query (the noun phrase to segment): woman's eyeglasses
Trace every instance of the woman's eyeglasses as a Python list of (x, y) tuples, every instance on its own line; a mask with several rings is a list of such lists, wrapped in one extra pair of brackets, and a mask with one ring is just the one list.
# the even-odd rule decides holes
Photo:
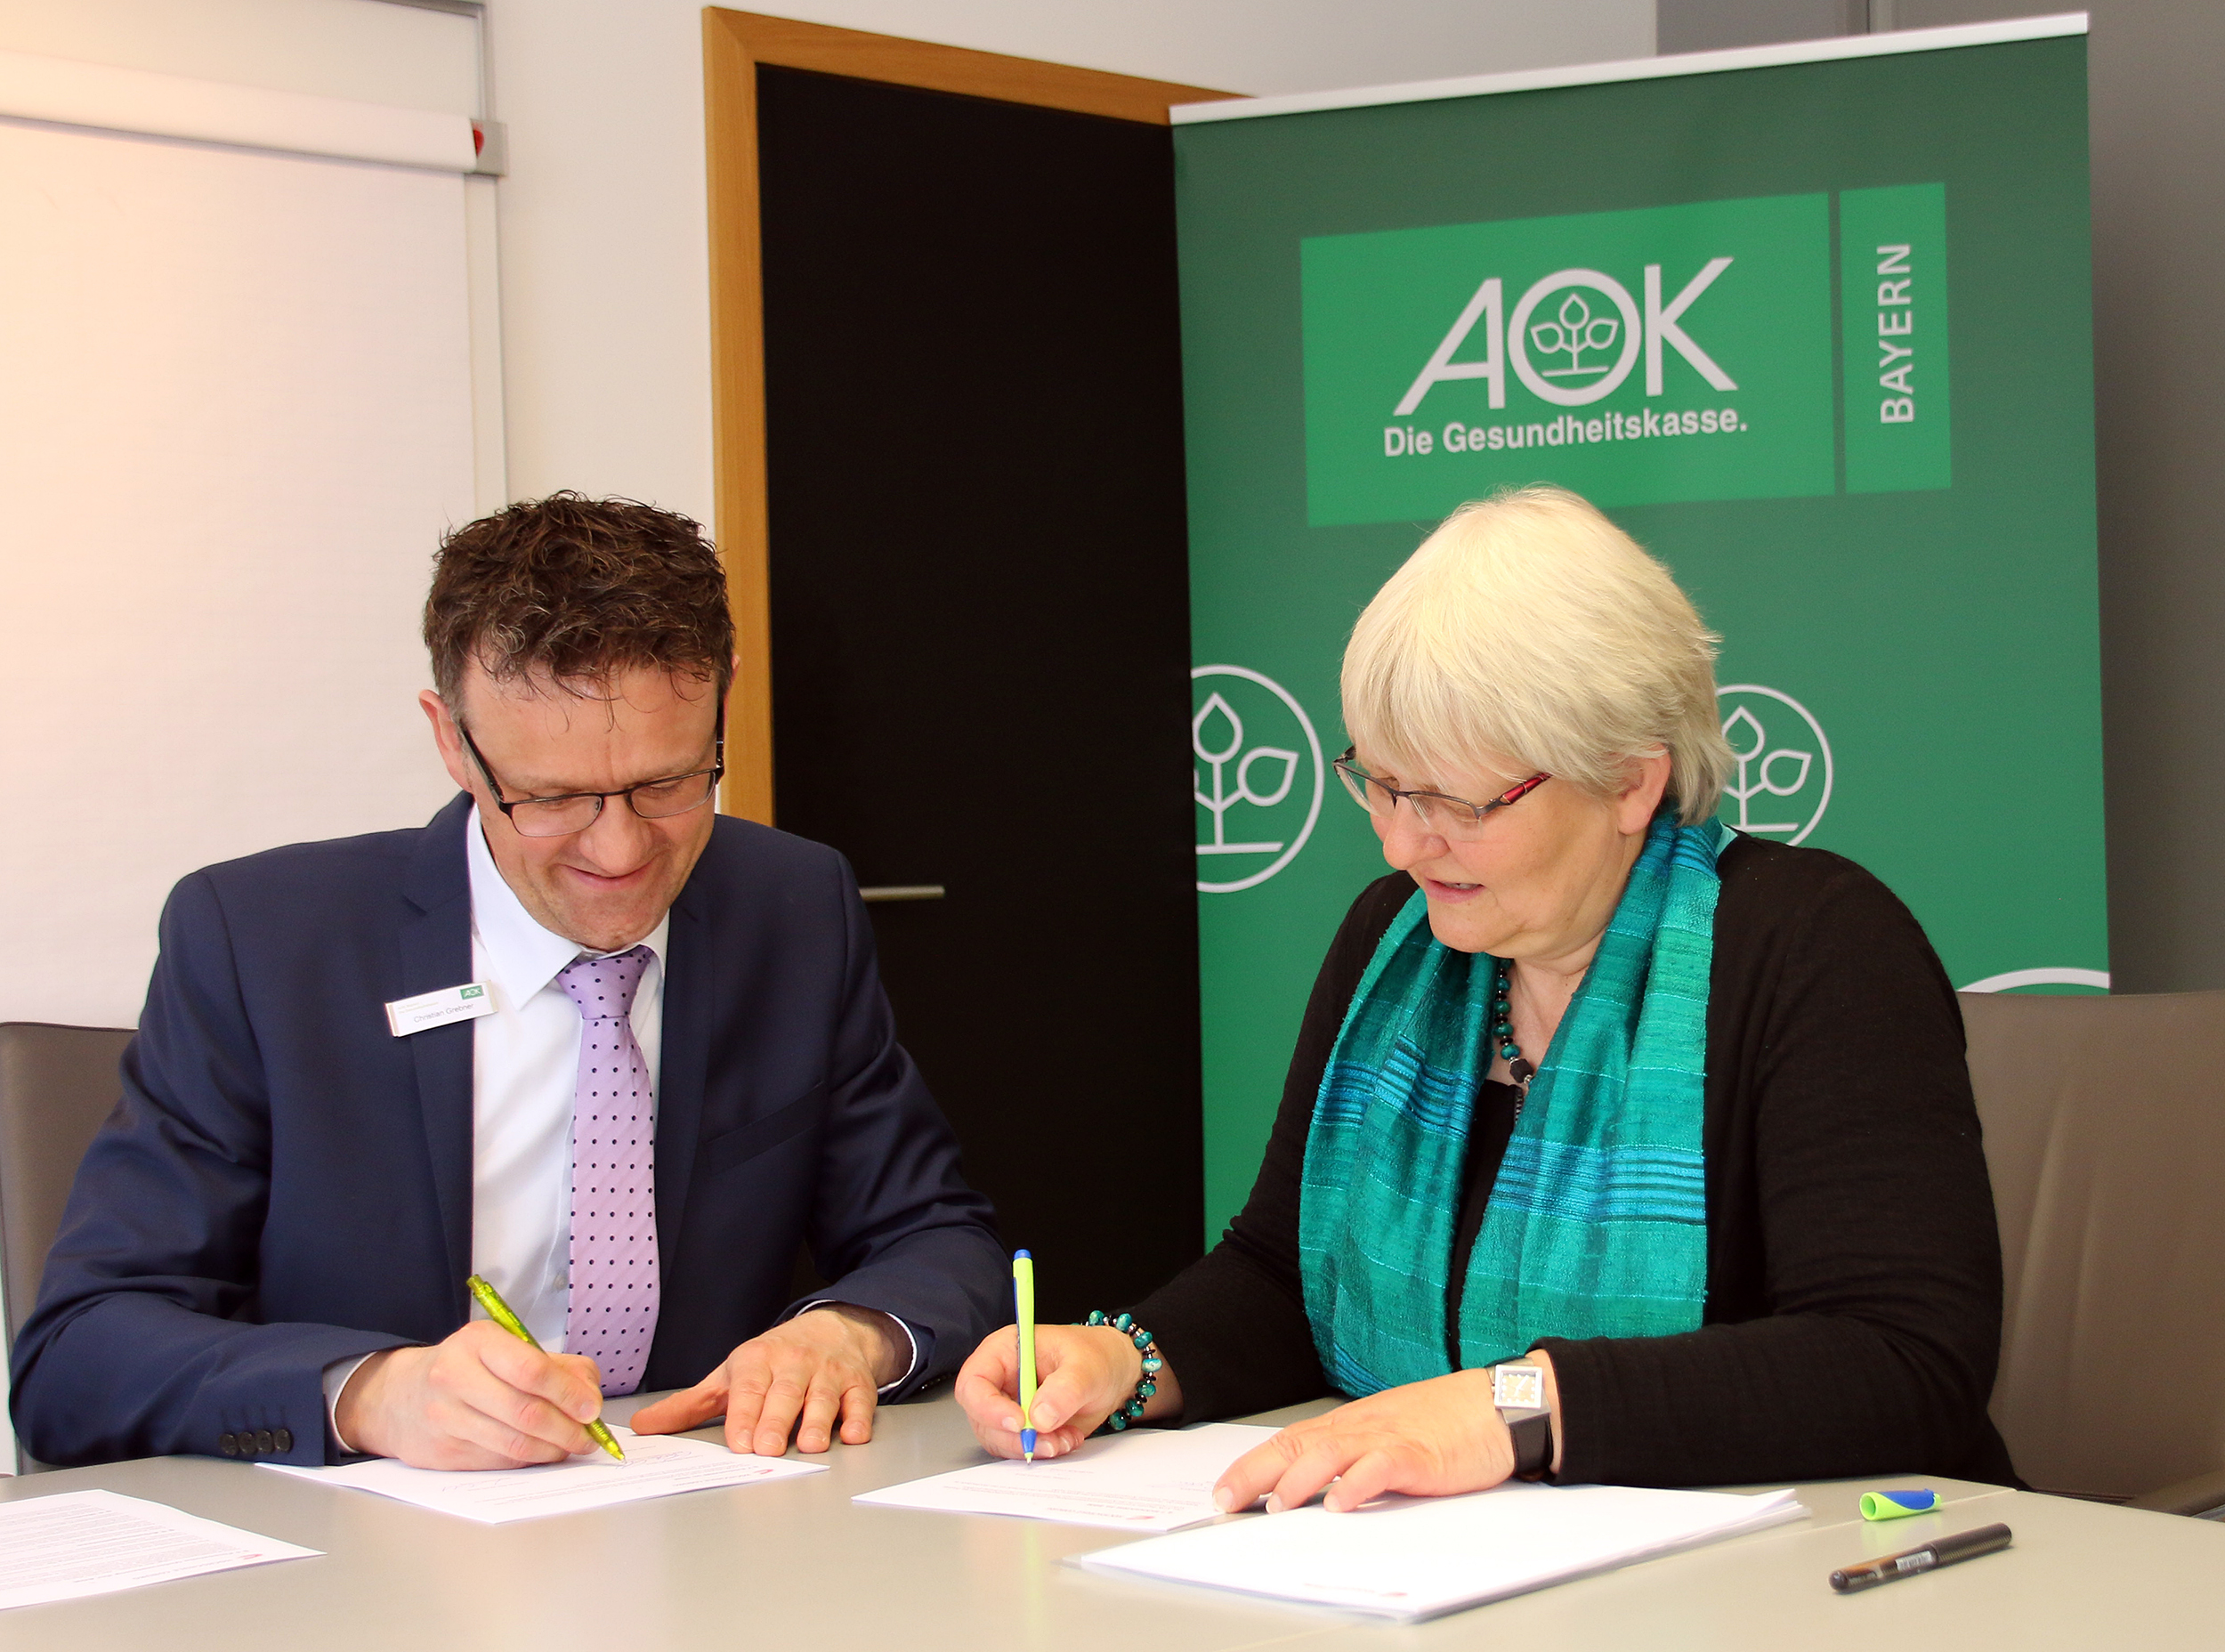
[(1332, 765), (1348, 792), (1370, 814), (1388, 822), (1401, 798), (1407, 800), (1422, 825), (1449, 839), (1471, 840), (1482, 835), (1488, 815), (1517, 802), (1552, 777), (1542, 772), (1522, 781), (1492, 799), (1477, 802), (1431, 790), (1397, 789), (1371, 775), (1356, 764), (1355, 748), (1348, 748)]

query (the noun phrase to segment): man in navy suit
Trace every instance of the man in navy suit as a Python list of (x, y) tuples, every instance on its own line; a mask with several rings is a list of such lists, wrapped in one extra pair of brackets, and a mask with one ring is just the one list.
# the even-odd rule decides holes
[[(694, 1429), (724, 1413), (728, 1446), (772, 1454), (870, 1438), (876, 1401), (905, 1394), (951, 1369), (1002, 1316), (1003, 1261), (987, 1203), (961, 1181), (956, 1141), (894, 1034), (853, 874), (835, 851), (714, 812), (734, 641), (721, 567), (692, 522), (648, 506), (562, 494), (472, 523), (443, 544), (425, 617), (436, 688), (421, 697), (443, 763), (464, 792), (423, 829), (286, 847), (193, 873), (174, 891), (120, 1105), (86, 1154), (13, 1363), (12, 1415), (29, 1452), (58, 1464), (188, 1452), (312, 1464), (361, 1452), (441, 1469), (514, 1467), (592, 1450), (584, 1427), (611, 1394), (681, 1388), (632, 1419), (643, 1433)], [(550, 1353), (473, 1316), (467, 1275), (490, 1279)], [(828, 1286), (791, 1301), (791, 1268), (806, 1243)]]

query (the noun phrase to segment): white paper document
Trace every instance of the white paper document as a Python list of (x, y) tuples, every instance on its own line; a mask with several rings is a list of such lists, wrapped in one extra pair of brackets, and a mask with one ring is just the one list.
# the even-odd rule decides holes
[(991, 1462), (864, 1494), (853, 1500), (861, 1504), (955, 1512), (1002, 1514), (1142, 1533), (1168, 1533), (1219, 1517), (1211, 1499), (1211, 1487), (1223, 1471), (1242, 1454), (1274, 1436), (1276, 1429), (1247, 1425), (1217, 1424), (1181, 1431), (1133, 1431), (1086, 1442), (1074, 1452), (1056, 1458)]
[(1440, 1499), (1390, 1498), (1348, 1514), (1332, 1514), (1317, 1506), (1242, 1520), (1077, 1557), (1076, 1563), (1096, 1571), (1193, 1583), (1405, 1619), (1429, 1617), (1789, 1521), (1808, 1513), (1790, 1491), (1749, 1495), (1603, 1486), (1562, 1487), (1512, 1483), (1489, 1492)]
[(103, 1490), (90, 1490), (0, 1502), (0, 1609), (75, 1599), (206, 1573), (321, 1553), (182, 1512), (168, 1506)]
[(373, 1493), (489, 1525), (605, 1507), (700, 1489), (746, 1484), (825, 1471), (825, 1465), (728, 1452), (722, 1444), (669, 1437), (636, 1435), (622, 1425), (611, 1428), (627, 1460), (622, 1464), (600, 1450), (566, 1462), (506, 1470), (444, 1471), (413, 1468), (388, 1459), (317, 1469), (262, 1463), (270, 1471)]

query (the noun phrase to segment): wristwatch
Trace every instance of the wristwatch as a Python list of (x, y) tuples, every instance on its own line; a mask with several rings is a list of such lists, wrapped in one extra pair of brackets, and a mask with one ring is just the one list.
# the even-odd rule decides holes
[(1542, 1368), (1533, 1364), (1513, 1362), (1493, 1366), (1493, 1402), (1507, 1426), (1516, 1457), (1512, 1478), (1526, 1481), (1541, 1481), (1550, 1471), (1555, 1445), (1549, 1410), (1545, 1407)]

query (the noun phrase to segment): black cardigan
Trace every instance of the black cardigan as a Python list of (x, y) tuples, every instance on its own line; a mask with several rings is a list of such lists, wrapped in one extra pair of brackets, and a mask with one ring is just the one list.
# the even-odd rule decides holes
[[(1985, 1412), (1998, 1356), (2002, 1295), (1997, 1233), (1954, 990), (1914, 918), (1882, 884), (1851, 862), (1826, 852), (1742, 837), (1723, 851), (1709, 1009), (1704, 1130), (1708, 1219), (1707, 1300), (1701, 1329), (1656, 1339), (1546, 1339), (1560, 1387), (1564, 1481), (1687, 1486), (1925, 1471), (2014, 1485), (2014, 1470)], [(1339, 928), (1313, 990), (1256, 1187), (1218, 1245), (1134, 1310), (1156, 1336), (1183, 1388), (1185, 1421), (1249, 1413), (1330, 1393), (1303, 1307), (1297, 1246), (1301, 1168), (1315, 1096), (1347, 1006), (1376, 944), (1415, 886), (1396, 873), (1364, 889)], [(1477, 1151), (1504, 1150), (1503, 1127), (1474, 1133)]]

